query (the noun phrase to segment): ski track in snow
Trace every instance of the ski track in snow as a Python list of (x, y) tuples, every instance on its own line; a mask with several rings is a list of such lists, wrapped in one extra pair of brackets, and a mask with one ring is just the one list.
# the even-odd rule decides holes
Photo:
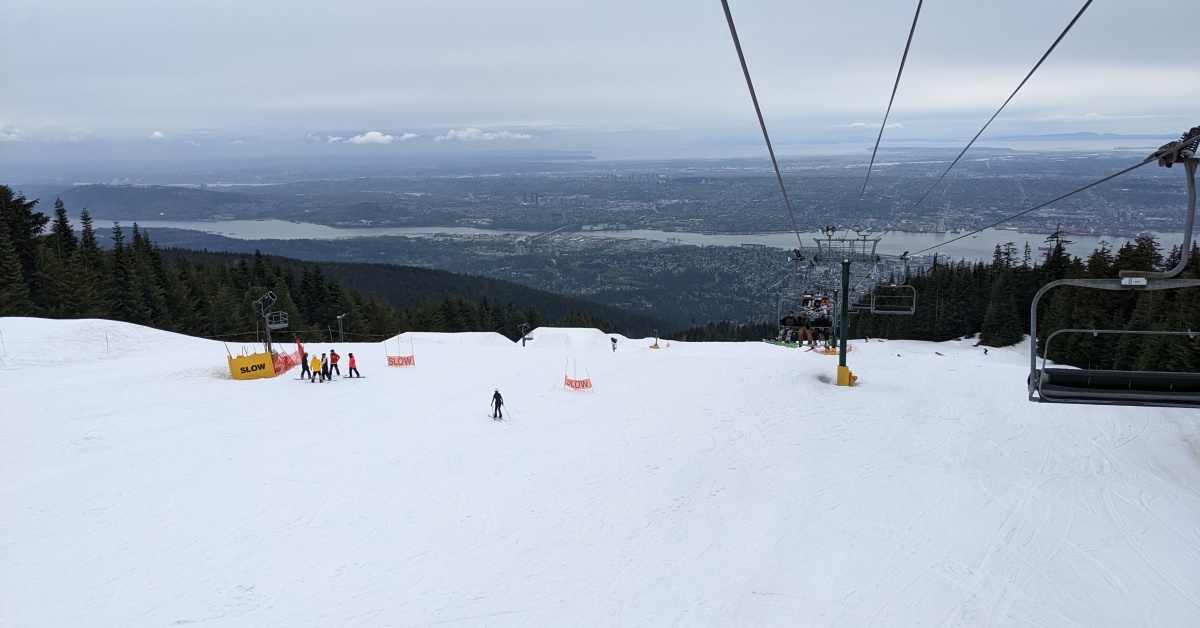
[[(283, 377), (238, 383), (228, 376), (223, 344), (113, 322), (3, 318), (0, 397), (0, 626), (594, 626), (1067, 627), (1185, 626), (1200, 616), (1200, 420), (1191, 410), (1051, 406), (1024, 400), (1028, 355), (1018, 347), (983, 353), (970, 342), (855, 342), (847, 361), (861, 381), (854, 389), (829, 385), (838, 358), (755, 343), (681, 343), (616, 337), (585, 329), (536, 329), (525, 348), (496, 334), (406, 334), (381, 344), (309, 344), (308, 351), (355, 352), (365, 380), (325, 385)], [(486, 418), (493, 387), (506, 397), (505, 423)], [(566, 390), (562, 369), (595, 382), (593, 391)], [(416, 354), (415, 368), (387, 368), (385, 354)]]

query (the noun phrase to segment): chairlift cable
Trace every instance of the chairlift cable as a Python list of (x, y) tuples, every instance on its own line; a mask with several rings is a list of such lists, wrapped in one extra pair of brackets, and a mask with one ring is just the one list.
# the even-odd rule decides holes
[(805, 251), (795, 214), (789, 200), (779, 166), (772, 146), (761, 110), (737, 33), (729, 6), (728, 0), (722, 0), (722, 3), (730, 31), (757, 116), (764, 137), (783, 197), (789, 213), (801, 252)]
[(1186, 151), (1194, 155), (1200, 143), (1200, 126), (1196, 126), (1183, 133), (1179, 141), (1170, 142), (1154, 152), (1139, 163), (1036, 206), (1025, 210), (989, 225), (927, 248), (911, 253), (910, 257), (926, 252), (976, 234), (1042, 208), (1078, 193), (1122, 175), (1126, 174), (1151, 162), (1157, 162), (1168, 167), (1179, 159), (1181, 152)]
[(919, 16), (923, 0), (919, 0), (899, 67), (889, 102), (873, 150), (864, 182), (862, 190), (859, 198), (861, 199), (865, 192), (881, 140), (891, 110), (911, 44)]
[(967, 144), (944, 172), (915, 204), (913, 208), (919, 206), (940, 183), (949, 172), (965, 154), (991, 123), (1015, 96), (1024, 85), (1032, 76), (1066, 35), (1094, 0), (1086, 0), (1083, 6), (1058, 37), (1007, 99)]
[(1041, 204), (1018, 213), (986, 226), (938, 244), (915, 252), (910, 255), (914, 256), (926, 252), (976, 234), (1042, 208), (1117, 177), (1132, 171), (1156, 160), (1157, 156), (1153, 155), (1132, 166), (1093, 182)]

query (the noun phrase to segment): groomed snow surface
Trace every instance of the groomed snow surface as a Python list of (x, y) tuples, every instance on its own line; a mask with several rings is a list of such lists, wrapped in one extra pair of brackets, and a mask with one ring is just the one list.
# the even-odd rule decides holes
[[(856, 341), (848, 363), (861, 382), (854, 388), (832, 386), (838, 358), (760, 343), (670, 343), (620, 337), (614, 353), (608, 336), (589, 329), (536, 329), (526, 348), (493, 334), (407, 334), (380, 344), (309, 344), (309, 351), (355, 353), (364, 379), (312, 384), (287, 376), (257, 381), (230, 380), (223, 344), (113, 322), (0, 318), (0, 625), (17, 627), (136, 626), (486, 626), (1175, 627), (1200, 625), (1200, 414), (1190, 410), (1054, 406), (1026, 402), (1027, 353), (1021, 347), (984, 353), (971, 342)], [(488, 406), (494, 387), (505, 395), (509, 422), (492, 421)], [(416, 352), (416, 368), (386, 367), (385, 354)], [(593, 391), (565, 390), (563, 371), (594, 381)]]

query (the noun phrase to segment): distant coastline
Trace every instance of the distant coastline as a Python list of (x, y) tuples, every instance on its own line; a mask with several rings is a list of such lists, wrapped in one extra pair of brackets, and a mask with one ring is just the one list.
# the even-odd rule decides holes
[[(172, 221), (141, 221), (117, 220), (127, 227), (136, 222), (142, 229), (175, 229), (203, 232), (239, 240), (329, 240), (387, 236), (428, 237), (440, 235), (462, 237), (525, 237), (539, 235), (543, 232), (489, 229), (470, 227), (375, 227), (339, 228), (320, 224), (274, 220)], [(906, 251), (914, 252), (937, 245), (940, 254), (954, 258), (980, 259), (990, 257), (995, 247), (1010, 242), (1022, 247), (1026, 241), (1036, 249), (1050, 232), (1021, 231), (994, 227), (966, 237), (969, 232), (902, 231), (898, 230), (877, 232), (868, 237), (881, 237), (878, 252), (885, 255), (898, 255)], [(562, 232), (559, 237), (587, 237), (621, 239), (639, 239), (695, 246), (729, 246), (758, 245), (787, 250), (799, 246), (794, 232), (766, 232), (723, 234), (666, 231), (646, 229), (604, 229)], [(1129, 234), (1068, 234), (1072, 242), (1069, 250), (1076, 255), (1089, 253), (1105, 241), (1115, 249), (1137, 237), (1140, 233)], [(1182, 241), (1183, 233), (1146, 232), (1156, 237), (1165, 248)], [(825, 239), (820, 232), (800, 233), (799, 245), (814, 247), (816, 239)], [(98, 224), (111, 223), (113, 219), (95, 219)], [(845, 237), (847, 232), (839, 232), (839, 237)]]

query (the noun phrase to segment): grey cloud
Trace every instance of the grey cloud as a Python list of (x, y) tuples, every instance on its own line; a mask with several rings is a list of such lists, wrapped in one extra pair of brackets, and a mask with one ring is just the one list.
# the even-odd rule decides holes
[[(291, 142), (311, 128), (334, 132), (309, 135), (312, 151), (352, 142), (381, 144), (433, 137), (431, 145), (452, 141), (468, 150), (496, 140), (536, 140), (536, 144), (654, 146), (646, 131), (702, 143), (725, 137), (754, 139), (757, 123), (720, 5), (677, 0), (576, 3), (535, 0), (404, 3), (364, 0), (336, 5), (277, 0), (164, 3), (111, 0), (102, 7), (88, 0), (6, 0), (0, 26), (0, 55), (13, 60), (0, 69), (0, 139), (10, 147), (71, 138), (145, 143), (146, 128), (166, 130), (174, 141), (187, 137), (177, 129), (206, 128), (221, 136)], [(1194, 9), (1196, 0), (1157, 0), (1151, 3), (1094, 3), (991, 129), (997, 135), (1036, 132), (1178, 133), (1195, 124), (1193, 103), (1200, 99), (1194, 56), (1163, 42)], [(916, 3), (874, 0), (851, 3), (799, 3), (786, 0), (760, 0), (731, 6), (771, 136), (782, 144), (845, 129), (848, 122), (882, 119)], [(965, 0), (925, 4), (897, 96), (885, 141), (930, 135), (967, 139), (1003, 101), (1077, 11), (1079, 2)], [(412, 129), (398, 136), (358, 129)], [(163, 151), (183, 142), (162, 142)]]

